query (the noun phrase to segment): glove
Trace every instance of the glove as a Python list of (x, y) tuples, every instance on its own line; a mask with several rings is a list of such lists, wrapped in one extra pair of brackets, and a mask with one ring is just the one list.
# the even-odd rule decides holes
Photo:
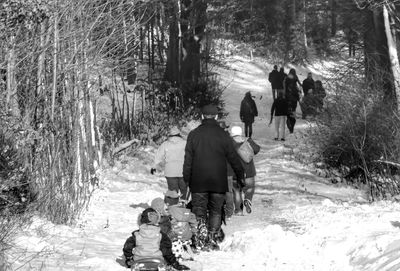
[(125, 261), (126, 266), (129, 268), (131, 268), (132, 264), (134, 263), (133, 259), (133, 255), (132, 257), (127, 257)]
[(153, 176), (156, 171), (156, 169), (155, 168), (151, 168), (150, 172)]
[(179, 262), (177, 261), (175, 262), (171, 265), (175, 270), (189, 270), (191, 269), (187, 267), (187, 266), (179, 264)]
[(240, 188), (243, 188), (245, 185), (245, 180), (242, 178), (241, 178), (237, 180), (237, 182)]

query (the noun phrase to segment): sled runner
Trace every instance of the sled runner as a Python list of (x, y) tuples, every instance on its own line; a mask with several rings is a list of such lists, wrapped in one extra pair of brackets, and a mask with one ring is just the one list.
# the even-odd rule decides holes
[(164, 261), (158, 258), (146, 258), (144, 259), (138, 260), (133, 263), (131, 270), (134, 271), (165, 271), (167, 270), (166, 267), (167, 266)]
[(168, 265), (162, 260), (158, 258), (147, 258), (135, 261), (131, 268), (132, 271), (174, 271), (177, 270), (173, 267)]

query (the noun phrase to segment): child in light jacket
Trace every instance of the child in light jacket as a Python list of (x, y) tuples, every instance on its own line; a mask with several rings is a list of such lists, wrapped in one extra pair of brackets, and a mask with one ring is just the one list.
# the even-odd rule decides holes
[[(235, 180), (236, 176), (234, 176), (234, 184), (233, 182), (234, 193), (235, 215), (243, 215), (243, 210), (245, 206), (247, 214), (252, 212), (252, 201), (255, 190), (255, 182), (256, 170), (255, 165), (253, 159), (247, 163), (241, 158), (240, 159), (245, 172), (245, 183), (243, 187)], [(254, 142), (251, 138), (247, 138), (243, 137), (243, 132), (241, 126), (233, 126), (231, 129), (231, 136), (233, 140), (233, 145), (237, 151), (243, 143), (247, 140), (251, 147), (255, 156), (260, 150), (260, 146)], [(242, 191), (244, 194), (244, 198), (243, 200)]]
[(175, 126), (170, 129), (169, 134), (169, 138), (163, 143), (160, 146), (156, 152), (154, 161), (154, 165), (151, 171), (152, 175), (161, 164), (165, 164), (164, 174), (167, 180), (168, 190), (180, 192), (182, 198), (186, 197), (187, 191), (187, 186), (183, 179), (183, 167), (185, 151), (186, 141), (181, 137), (179, 128)]
[(139, 230), (134, 231), (131, 236), (126, 241), (123, 248), (123, 252), (126, 260), (126, 264), (129, 268), (137, 261), (149, 258), (157, 258), (176, 269), (177, 270), (190, 270), (186, 266), (180, 265), (176, 258), (172, 252), (172, 246), (171, 241), (167, 235), (161, 232), (158, 224), (159, 220), (159, 214), (152, 208), (146, 208), (141, 215)]

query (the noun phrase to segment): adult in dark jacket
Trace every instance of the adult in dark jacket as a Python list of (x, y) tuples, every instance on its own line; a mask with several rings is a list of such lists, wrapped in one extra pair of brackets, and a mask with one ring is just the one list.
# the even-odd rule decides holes
[(278, 66), (274, 64), (273, 71), (269, 73), (269, 75), (268, 79), (271, 84), (272, 94), (274, 101), (276, 98), (276, 94), (278, 90), (280, 85), (279, 78)]
[(245, 127), (245, 136), (247, 137), (251, 137), (252, 135), (252, 125), (254, 122), (255, 117), (258, 116), (258, 112), (257, 107), (254, 100), (252, 99), (251, 94), (250, 92), (247, 92), (244, 98), (241, 103), (240, 110), (240, 118), (243, 123), (244, 121)]
[[(255, 181), (256, 171), (255, 167), (254, 160), (252, 160), (248, 163), (241, 159), (240, 160), (245, 172), (245, 184), (243, 188), (235, 181), (233, 182), (234, 194), (235, 214), (243, 214), (243, 207), (246, 207), (247, 214), (252, 212), (252, 200), (255, 190)], [(231, 129), (231, 134), (233, 142), (234, 147), (237, 151), (246, 140), (243, 136), (242, 132), (242, 128), (238, 126), (233, 126)], [(260, 150), (260, 146), (255, 143), (250, 137), (247, 140), (251, 147), (255, 156)], [(242, 193), (244, 191), (244, 198), (243, 200)]]
[[(284, 96), (283, 92), (279, 92), (278, 94), (278, 98), (274, 101), (272, 106), (271, 109), (271, 119), (269, 125), (271, 125), (274, 117), (275, 115), (275, 129), (276, 133), (275, 140), (279, 140), (281, 137), (281, 141), (285, 141), (285, 130), (286, 120), (288, 113), (288, 103)], [(280, 130), (282, 130), (282, 133), (280, 133)]]
[(231, 165), (239, 179), (239, 183), (243, 185), (244, 173), (243, 168), (229, 136), (219, 125), (216, 120), (218, 111), (215, 105), (207, 105), (202, 108), (202, 124), (198, 127), (189, 133), (185, 150), (185, 156), (183, 170), (184, 181), (189, 185), (192, 196), (192, 211), (196, 216), (199, 221), (199, 228), (203, 227), (208, 215), (208, 235), (211, 248), (218, 249), (216, 242), (216, 237), (221, 225), (222, 209), (225, 199), (225, 195), (228, 191), (227, 170), (227, 161)]
[(301, 87), (302, 86), (297, 76), (295, 69), (290, 69), (289, 73), (284, 82), (285, 91), (285, 95), (288, 102), (288, 110), (287, 125), (290, 132), (291, 133), (293, 133), (296, 120), (295, 116), (296, 116), (297, 103), (299, 102), (300, 98), (300, 91), (297, 85), (298, 83)]
[(284, 85), (284, 81), (287, 76), (288, 75), (284, 72), (284, 68), (282, 66), (279, 71), (278, 80), (278, 94), (280, 90), (282, 92), (285, 94)]
[(307, 96), (309, 91), (311, 90), (312, 92), (315, 88), (315, 83), (313, 78), (312, 77), (312, 73), (308, 73), (307, 78), (303, 80), (302, 89), (303, 87), (303, 92), (304, 96)]

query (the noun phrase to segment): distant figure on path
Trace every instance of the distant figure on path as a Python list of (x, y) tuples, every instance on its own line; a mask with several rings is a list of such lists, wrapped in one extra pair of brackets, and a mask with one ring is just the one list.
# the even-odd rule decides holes
[(187, 187), (184, 181), (182, 171), (184, 160), (186, 141), (181, 137), (179, 128), (177, 126), (173, 126), (169, 132), (168, 139), (163, 143), (160, 146), (156, 152), (154, 162), (153, 168), (150, 170), (153, 175), (159, 165), (165, 163), (165, 168), (164, 172), (167, 180), (168, 190), (173, 190), (180, 193), (182, 199), (186, 199), (187, 193)]
[(274, 100), (276, 99), (276, 95), (277, 91), (278, 90), (280, 85), (279, 84), (279, 77), (278, 66), (274, 64), (273, 71), (269, 73), (269, 75), (268, 79), (271, 84), (272, 91), (272, 95)]
[(253, 130), (252, 129), (252, 125), (254, 122), (255, 117), (258, 116), (258, 113), (256, 105), (254, 100), (253, 100), (250, 92), (247, 92), (244, 98), (241, 103), (240, 110), (240, 118), (243, 123), (244, 123), (245, 127), (245, 136), (248, 137), (252, 137)]
[(288, 110), (287, 125), (290, 132), (291, 133), (295, 132), (294, 131), (294, 127), (296, 122), (296, 115), (297, 103), (299, 102), (300, 98), (300, 91), (297, 85), (298, 83), (301, 87), (302, 86), (297, 76), (295, 69), (290, 69), (288, 76), (286, 77), (284, 81), (285, 93), (288, 103)]
[[(235, 177), (233, 182), (234, 194), (233, 192), (235, 209), (234, 214), (237, 215), (243, 215), (243, 209), (245, 206), (247, 214), (252, 212), (252, 201), (255, 190), (255, 183), (256, 169), (252, 158), (250, 162), (246, 162), (242, 159), (240, 159), (245, 172), (245, 183), (244, 187), (238, 184)], [(250, 138), (247, 139), (243, 137), (242, 130), (241, 126), (233, 126), (231, 129), (231, 134), (236, 151), (244, 144), (248, 142), (252, 152), (255, 156), (260, 150), (260, 146), (258, 145)], [(242, 194), (242, 193), (244, 193), (244, 200)]]
[(217, 242), (217, 238), (219, 233), (222, 221), (222, 210), (228, 190), (227, 171), (227, 161), (231, 165), (236, 174), (239, 184), (244, 185), (244, 171), (237, 153), (228, 134), (221, 128), (216, 120), (218, 113), (217, 107), (213, 105), (207, 105), (202, 108), (202, 124), (198, 127), (189, 133), (185, 150), (185, 157), (183, 169), (183, 174), (185, 182), (189, 185), (192, 195), (192, 211), (195, 215), (199, 223), (198, 229), (203, 229), (206, 223), (208, 215), (208, 238), (205, 240), (207, 244), (206, 248), (215, 249), (219, 249)]
[(302, 89), (303, 87), (303, 92), (304, 96), (308, 96), (307, 95), (310, 89), (311, 90), (313, 91), (315, 88), (315, 83), (312, 77), (312, 72), (308, 73), (307, 78), (303, 80)]
[[(283, 92), (278, 92), (278, 98), (274, 101), (272, 106), (271, 109), (271, 119), (269, 125), (271, 125), (274, 117), (275, 115), (275, 129), (276, 135), (274, 139), (274, 140), (278, 140), (285, 141), (285, 132), (286, 120), (288, 113), (288, 103), (284, 96)], [(280, 130), (282, 131), (280, 134)]]
[(284, 81), (287, 76), (287, 75), (284, 71), (284, 67), (281, 67), (279, 71), (279, 75), (278, 80), (279, 84), (278, 85), (278, 92), (280, 91), (284, 92), (283, 93), (285, 97)]

